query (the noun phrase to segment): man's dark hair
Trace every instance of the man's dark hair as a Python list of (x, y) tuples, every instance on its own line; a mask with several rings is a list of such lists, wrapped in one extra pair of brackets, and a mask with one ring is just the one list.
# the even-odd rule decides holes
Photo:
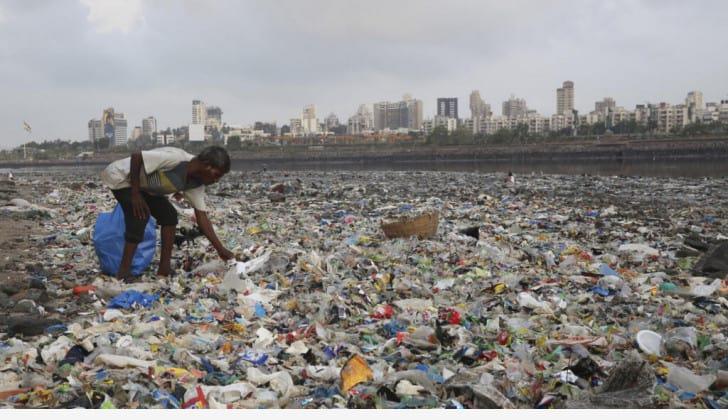
[(209, 146), (202, 150), (197, 157), (200, 161), (208, 164), (226, 173), (230, 171), (230, 158), (228, 152), (223, 147), (217, 146)]

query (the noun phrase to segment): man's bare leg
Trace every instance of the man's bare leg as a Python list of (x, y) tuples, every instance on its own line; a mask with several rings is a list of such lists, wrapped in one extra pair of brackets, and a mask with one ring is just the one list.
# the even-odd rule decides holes
[(169, 276), (171, 273), (171, 256), (173, 245), (176, 226), (172, 225), (161, 227), (161, 248), (159, 268), (157, 274), (161, 276)]

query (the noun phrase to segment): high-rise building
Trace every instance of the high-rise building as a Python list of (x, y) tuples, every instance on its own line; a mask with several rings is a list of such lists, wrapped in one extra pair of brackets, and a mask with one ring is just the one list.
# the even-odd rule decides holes
[(114, 125), (115, 119), (114, 107), (110, 107), (103, 110), (102, 115), (101, 121), (103, 133), (103, 137), (108, 140), (109, 147), (116, 145), (115, 138), (115, 129)]
[(157, 120), (153, 116), (149, 116), (142, 120), (142, 133), (141, 135), (145, 138), (155, 140), (157, 131)]
[(205, 125), (207, 117), (206, 112), (206, 108), (205, 103), (200, 100), (192, 100), (192, 124), (197, 125)]
[(124, 113), (118, 113), (114, 112), (114, 140), (113, 144), (116, 146), (122, 146), (127, 144), (127, 121), (126, 117)]
[(451, 118), (458, 119), (458, 98), (437, 98), (437, 116), (445, 116)]
[(415, 130), (421, 129), (423, 121), (423, 110), (422, 101), (406, 96), (404, 100), (397, 102), (381, 102), (374, 104), (373, 119), (374, 129), (379, 130), (390, 129), (394, 130), (404, 128)]
[(571, 81), (564, 81), (561, 88), (557, 88), (557, 115), (565, 115), (572, 114), (574, 109), (574, 83)]
[(470, 100), (471, 122), (465, 127), (468, 128), (472, 126), (473, 133), (480, 133), (482, 130), (484, 121), (492, 116), (491, 106), (482, 99), (478, 90), (473, 90), (470, 95)]
[(374, 125), (372, 113), (367, 105), (363, 104), (359, 106), (357, 113), (348, 119), (347, 130), (347, 134), (357, 135), (363, 133), (363, 132), (372, 130)]
[(111, 108), (103, 109), (102, 118), (100, 122), (103, 133), (103, 138), (107, 138), (109, 141), (109, 146), (121, 146), (126, 145), (128, 141), (127, 134), (127, 122), (125, 114), (115, 112), (114, 108), (110, 107)]
[(688, 109), (688, 117), (691, 122), (695, 122), (702, 119), (703, 111), (705, 108), (702, 92), (698, 91), (692, 91), (687, 94), (685, 104)]
[(687, 94), (685, 105), (689, 107), (692, 106), (698, 109), (702, 109), (705, 107), (702, 92), (698, 91), (692, 91)]
[(295, 118), (294, 119), (290, 119), (290, 124), (289, 131), (291, 135), (295, 136), (299, 136), (303, 134), (302, 122), (301, 119)]
[(319, 125), (318, 120), (316, 116), (316, 112), (315, 105), (311, 104), (304, 107), (302, 113), (301, 120), (301, 124), (303, 131), (303, 135), (310, 135), (315, 134), (319, 132)]
[(96, 142), (104, 137), (103, 131), (103, 127), (100, 119), (90, 119), (88, 125), (89, 141), (95, 144)]
[(400, 102), (388, 102), (381, 102), (373, 104), (373, 117), (374, 125), (376, 130), (393, 129), (397, 129), (403, 126), (403, 116), (400, 110), (402, 109)]
[(383, 102), (378, 102), (373, 105), (373, 122), (375, 130), (382, 130), (386, 128), (393, 128), (388, 126), (388, 117), (387, 119), (390, 103), (385, 101)]
[(482, 98), (478, 90), (473, 90), (470, 95), (470, 103), (471, 117), (474, 121), (479, 118), (481, 119), (488, 118), (492, 115), (491, 109), (490, 105), (485, 102)]
[(365, 130), (372, 130), (374, 126), (373, 119), (372, 111), (367, 104), (361, 104), (357, 111), (357, 115), (361, 116), (363, 121), (363, 126)]
[(325, 127), (326, 131), (329, 131), (334, 128), (339, 126), (339, 122), (338, 117), (333, 113), (331, 113), (326, 117), (325, 122)]
[(414, 130), (421, 130), (423, 123), (423, 101), (416, 99), (410, 99), (406, 101), (408, 115), (407, 124), (407, 128)]
[(217, 129), (222, 128), (222, 112), (220, 107), (214, 106), (210, 106), (205, 109), (206, 116), (205, 121), (205, 125), (212, 128)]
[(613, 98), (609, 97), (605, 97), (602, 101), (595, 102), (595, 112), (601, 116), (606, 117), (610, 111), (616, 109), (616, 102)]
[(526, 116), (528, 113), (528, 111), (525, 99), (520, 98), (516, 98), (512, 95), (508, 100), (503, 102), (502, 111), (502, 115), (507, 118), (517, 118)]

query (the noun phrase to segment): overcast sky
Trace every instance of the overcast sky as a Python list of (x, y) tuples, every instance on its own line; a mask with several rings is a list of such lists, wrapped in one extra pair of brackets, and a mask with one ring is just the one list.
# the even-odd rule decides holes
[(468, 96), (475, 88), (499, 115), (502, 102), (512, 94), (526, 99), (529, 107), (549, 116), (555, 111), (555, 91), (565, 79), (575, 81), (575, 105), (582, 114), (593, 109), (595, 101), (610, 95), (629, 109), (644, 101), (682, 103), (688, 90), (702, 90), (707, 102), (728, 98), (728, 30), (724, 19), (728, 16), (728, 1), (636, 0), (511, 1), (297, 0), (285, 1), (143, 0), (0, 0), (0, 149), (15, 146), (29, 139), (21, 127), (24, 119), (33, 126), (32, 140), (55, 139), (87, 140), (87, 120), (101, 117), (102, 109), (109, 106), (128, 115), (129, 131), (146, 116), (155, 115), (161, 128), (190, 124), (192, 98), (223, 108), (223, 120), (230, 124), (251, 124), (256, 120), (284, 122), (299, 116), (303, 105), (315, 103), (320, 120), (333, 111), (343, 122), (357, 110), (358, 104), (400, 99), (405, 92), (424, 101), (425, 117), (435, 114), (436, 97), (458, 96), (461, 117), (469, 117)]

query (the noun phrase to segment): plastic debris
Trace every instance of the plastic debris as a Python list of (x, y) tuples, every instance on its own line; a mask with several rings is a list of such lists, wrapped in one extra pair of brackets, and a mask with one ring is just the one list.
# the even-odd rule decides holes
[[(46, 191), (26, 201), (55, 212), (52, 218), (28, 207), (7, 217), (44, 217), (22, 241), (5, 243), (9, 256), (2, 264), (17, 277), (0, 283), (0, 406), (22, 408), (421, 408), (727, 408), (726, 379), (728, 279), (701, 260), (725, 238), (728, 179), (714, 178), (698, 180), (520, 174), (517, 187), (503, 188), (501, 175), (434, 172), (233, 172), (209, 188), (210, 215), (221, 242), (235, 254), (236, 262), (222, 262), (195, 228), (191, 209), (175, 202), (181, 219), (172, 260), (175, 274), (165, 278), (155, 276), (156, 262), (130, 285), (102, 273), (90, 240), (97, 214), (111, 210), (116, 201), (81, 168), (79, 173), (55, 172), (52, 184), (45, 173), (18, 173), (17, 190)], [(432, 234), (387, 238), (381, 222), (438, 212), (438, 224)], [(24, 246), (32, 257), (15, 255)]]
[(349, 359), (341, 370), (340, 377), (341, 375), (341, 388), (342, 392), (347, 393), (351, 388), (360, 383), (373, 379), (373, 372), (365, 360), (360, 355), (354, 355)]
[(53, 364), (63, 360), (68, 351), (73, 347), (74, 343), (69, 338), (65, 336), (60, 336), (56, 341), (45, 347), (41, 351), (41, 356), (45, 364)]
[(643, 330), (638, 332), (636, 336), (636, 340), (637, 344), (641, 350), (650, 355), (655, 355), (660, 356), (662, 352), (661, 348), (663, 340), (661, 335), (649, 330)]
[(664, 361), (662, 363), (668, 368), (669, 372), (667, 376), (667, 382), (676, 386), (683, 390), (694, 393), (699, 393), (709, 388), (716, 381), (716, 375), (697, 375), (688, 369), (668, 362)]
[(96, 364), (101, 364), (118, 368), (131, 367), (147, 369), (151, 367), (155, 366), (155, 362), (136, 359), (131, 357), (109, 354), (99, 354), (94, 359)]
[(116, 308), (128, 309), (133, 307), (136, 305), (147, 308), (159, 299), (159, 296), (155, 294), (148, 294), (133, 290), (128, 290), (115, 297), (109, 302), (108, 307), (113, 309)]

